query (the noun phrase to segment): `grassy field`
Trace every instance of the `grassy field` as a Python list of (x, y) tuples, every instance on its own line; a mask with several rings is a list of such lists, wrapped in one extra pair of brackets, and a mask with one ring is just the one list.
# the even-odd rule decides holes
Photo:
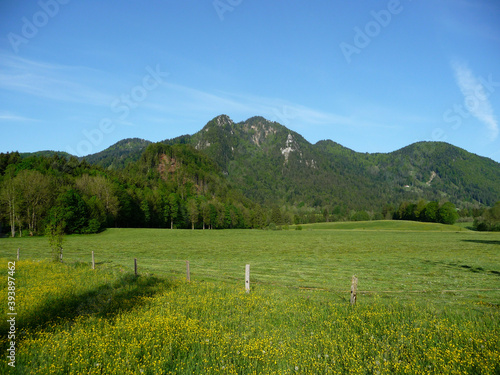
[[(66, 237), (64, 247), (64, 265), (51, 263), (47, 238), (0, 239), (3, 279), (7, 280), (7, 261), (15, 259), (17, 247), (21, 249), (21, 261), (16, 263), (17, 338), (16, 369), (11, 369), (2, 360), (0, 373), (39, 374), (202, 374), (223, 373), (227, 374), (410, 373), (500, 374), (500, 234), (472, 232), (460, 227), (404, 222), (367, 222), (363, 223), (328, 223), (303, 226), (303, 230), (261, 231), (256, 230), (212, 231), (125, 229), (112, 229), (97, 235)], [(360, 293), (356, 307), (349, 306), (350, 280), (355, 273), (358, 277)], [(244, 293), (244, 264), (251, 264), (251, 294)], [(184, 281), (186, 260), (190, 260), (192, 284)], [(3, 282), (0, 303), (7, 308), (7, 282)], [(138, 259), (140, 277), (133, 277), (133, 258)], [(91, 250), (96, 256), (97, 270), (90, 270)], [(2, 333), (1, 346), (8, 348), (6, 334)], [(8, 330), (6, 319), (2, 319), (1, 332)]]
[[(427, 223), (411, 221), (380, 220), (380, 221), (348, 222), (332, 222), (326, 223), (304, 224), (300, 225), (304, 229), (324, 229), (347, 230), (356, 230), (399, 231), (416, 231), (449, 232), (466, 231), (467, 229), (461, 223), (456, 225), (447, 225), (432, 223)], [(295, 225), (291, 227), (295, 230)], [(470, 223), (465, 223), (469, 226), (470, 226)]]

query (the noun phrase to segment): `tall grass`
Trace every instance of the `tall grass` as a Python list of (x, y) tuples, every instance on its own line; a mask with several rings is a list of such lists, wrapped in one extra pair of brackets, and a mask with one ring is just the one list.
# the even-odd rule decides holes
[[(160, 279), (145, 275), (135, 278), (132, 274), (41, 262), (22, 262), (18, 264), (19, 289), (18, 300), (23, 302), (19, 310), (20, 321), (16, 368), (8, 373), (27, 374), (264, 374), (364, 374), (369, 373), (392, 374), (449, 374), (498, 373), (500, 369), (500, 312), (494, 308), (484, 309), (482, 314), (457, 312), (453, 309), (437, 310), (431, 304), (391, 303), (375, 298), (352, 307), (341, 298), (318, 292), (307, 291), (297, 292), (265, 285), (258, 287), (249, 294), (229, 283), (195, 282), (189, 284), (179, 280)], [(3, 361), (0, 370), (7, 374), (8, 368)], [(7, 341), (2, 337), (2, 347)]]
[[(301, 231), (241, 231), (111, 230), (93, 236), (70, 236), (65, 239), (63, 264), (50, 262), (50, 249), (45, 238), (0, 239), (0, 276), (7, 280), (7, 261), (15, 258), (17, 247), (21, 247), (21, 259), (33, 258), (16, 262), (17, 345), (15, 370), (0, 360), (0, 373), (27, 374), (322, 374), (500, 374), (500, 234), (391, 228), (384, 224), (384, 228), (370, 229), (360, 227), (347, 230), (306, 229)], [(349, 306), (349, 287), (352, 274), (359, 277), (358, 304)], [(251, 263), (251, 294), (244, 293), (244, 265)], [(6, 318), (0, 321), (0, 342), (2, 349), (8, 347)], [(0, 285), (0, 305), (7, 307), (7, 281)], [(192, 284), (184, 281), (185, 260), (190, 260)], [(97, 270), (90, 270), (90, 252), (96, 252)], [(138, 258), (140, 277), (133, 276), (133, 258)]]
[[(469, 290), (499, 288), (500, 258), (499, 254), (500, 234), (492, 233), (441, 231), (442, 224), (410, 223), (412, 230), (405, 230), (388, 224), (400, 225), (400, 222), (384, 222), (384, 230), (349, 229), (345, 230), (260, 231), (256, 230), (210, 231), (135, 229), (113, 229), (97, 235), (67, 236), (64, 245), (64, 262), (91, 262), (91, 251), (95, 252), (97, 267), (106, 267), (121, 270), (133, 270), (133, 259), (138, 258), (139, 272), (150, 272), (159, 276), (182, 277), (185, 271), (185, 261), (189, 259), (193, 280), (231, 281), (242, 280), (245, 264), (251, 264), (253, 284), (266, 284), (296, 288), (303, 287), (325, 289), (332, 292), (349, 290), (352, 274), (358, 275), (360, 291), (401, 292), (397, 298), (408, 298), (408, 292), (435, 292), (416, 295), (410, 298), (438, 298), (443, 290), (465, 292), (449, 292), (454, 299), (499, 303), (500, 293), (475, 291)], [(14, 258), (17, 248), (21, 247), (21, 259), (49, 259), (50, 251), (46, 238), (0, 239), (0, 256)], [(416, 232), (414, 224), (427, 229)]]

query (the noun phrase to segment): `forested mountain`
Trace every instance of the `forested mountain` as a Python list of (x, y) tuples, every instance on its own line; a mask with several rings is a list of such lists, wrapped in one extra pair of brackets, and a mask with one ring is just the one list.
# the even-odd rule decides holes
[(479, 203), (492, 206), (500, 197), (500, 164), (490, 159), (475, 155), (452, 145), (440, 142), (420, 142), (391, 153), (381, 154), (370, 154), (358, 153), (329, 140), (321, 141), (313, 145), (308, 142), (300, 135), (275, 122), (271, 122), (261, 117), (254, 117), (237, 124), (223, 114), (209, 122), (201, 131), (191, 136), (184, 136), (164, 141), (169, 144), (187, 143), (209, 155), (222, 169), (231, 183), (241, 189), (247, 197), (263, 204), (279, 201), (280, 205), (305, 205), (315, 207), (329, 206), (333, 209), (363, 209), (374, 210), (386, 204), (398, 204), (404, 200), (449, 200), (460, 206)]
[[(198, 132), (192, 135), (185, 135), (160, 142), (168, 145), (188, 144), (210, 157), (219, 167), (231, 185), (239, 189), (249, 199), (264, 205), (328, 207), (332, 210), (376, 210), (385, 205), (396, 205), (405, 200), (450, 200), (458, 206), (482, 205), (491, 206), (500, 199), (500, 164), (490, 159), (472, 154), (462, 149), (443, 142), (419, 142), (390, 153), (369, 154), (356, 152), (330, 140), (324, 140), (312, 145), (299, 134), (279, 124), (260, 117), (254, 117), (236, 124), (228, 116), (222, 115), (211, 120)], [(112, 170), (119, 170), (138, 160), (150, 141), (135, 138), (122, 140), (104, 151), (84, 157), (87, 162)]]
[[(390, 153), (369, 154), (356, 152), (327, 139), (312, 145), (299, 134), (277, 123), (257, 116), (236, 124), (227, 116), (221, 115), (208, 122), (199, 132), (155, 143), (140, 139), (126, 139), (99, 153), (80, 159), (64, 153), (46, 152), (31, 154), (8, 153), (0, 155), (0, 226), (14, 232), (24, 229), (31, 233), (40, 233), (48, 222), (64, 223), (66, 233), (90, 233), (109, 226), (130, 227), (165, 227), (262, 228), (270, 223), (281, 224), (301, 223), (326, 220), (398, 218), (416, 220), (440, 220), (436, 212), (450, 208), (447, 201), (458, 207), (462, 216), (480, 217), (487, 206), (492, 207), (500, 198), (500, 164), (446, 143), (436, 142), (419, 142)], [(483, 221), (488, 225), (490, 215), (486, 214)]]
[(129, 163), (137, 161), (144, 150), (151, 142), (143, 139), (135, 138), (129, 138), (120, 141), (103, 151), (98, 153), (89, 155), (84, 158), (91, 164), (96, 164), (104, 168), (113, 169), (118, 169), (126, 167)]
[(39, 156), (52, 157), (53, 155), (57, 155), (61, 157), (69, 159), (72, 155), (66, 152), (56, 151), (46, 150), (44, 151), (39, 151), (31, 153), (27, 152), (18, 154), (23, 158), (25, 158), (33, 156)]

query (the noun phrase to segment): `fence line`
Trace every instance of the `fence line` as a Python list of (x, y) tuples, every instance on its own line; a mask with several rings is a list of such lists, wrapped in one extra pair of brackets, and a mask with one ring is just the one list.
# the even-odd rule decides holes
[[(378, 290), (362, 291), (358, 290), (357, 293), (360, 294), (376, 294), (380, 293), (381, 294), (386, 293), (390, 294), (391, 293), (452, 293), (456, 292), (479, 291), (500, 291), (500, 289), (468, 289), (446, 290), (392, 290), (376, 291)], [(351, 290), (334, 290), (325, 288), (307, 287), (303, 287), (289, 286), (286, 287), (292, 288), (296, 288), (302, 290), (307, 290), (324, 291), (334, 293), (351, 293)]]
[[(355, 304), (357, 299), (357, 294), (396, 294), (403, 293), (407, 294), (442, 293), (476, 292), (481, 292), (500, 291), (500, 288), (481, 288), (459, 289), (429, 290), (357, 290), (358, 278), (353, 275), (351, 282), (351, 290), (337, 290), (319, 287), (309, 286), (311, 287), (302, 286), (281, 284), (273, 282), (254, 281), (253, 283), (259, 285), (259, 284), (276, 285), (287, 288), (291, 288), (301, 290), (324, 291), (324, 292), (344, 294), (350, 293), (351, 295), (350, 300), (351, 304)], [(228, 276), (221, 277), (213, 274), (199, 274), (199, 276), (206, 277), (213, 279), (222, 280), (227, 279), (236, 281), (241, 279), (240, 277)], [(246, 293), (250, 293), (250, 266), (248, 263), (245, 267), (245, 289)], [(186, 281), (191, 282), (190, 262), (186, 260)], [(137, 258), (134, 258), (134, 272), (135, 276), (138, 276)], [(94, 250), (90, 253), (92, 254), (91, 268), (95, 270)], [(20, 256), (20, 250), (18, 247), (16, 257), (19, 262)], [(169, 272), (177, 273), (181, 274), (181, 271), (170, 270)], [(62, 261), (62, 254), (60, 254), (60, 258)]]

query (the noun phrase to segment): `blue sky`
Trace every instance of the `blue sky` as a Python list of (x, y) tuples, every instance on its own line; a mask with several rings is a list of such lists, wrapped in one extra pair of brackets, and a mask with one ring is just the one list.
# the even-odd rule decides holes
[(100, 151), (124, 138), (135, 137), (156, 141), (196, 132), (218, 114), (227, 114), (237, 123), (257, 114), (280, 123), (301, 134), (312, 143), (327, 138), (360, 152), (390, 152), (414, 142), (428, 140), (445, 141), (500, 162), (500, 2), (496, 0), (393, 0), (385, 1), (277, 0), (105, 1), (49, 0), (31, 1), (3, 0), (0, 4), (0, 152), (17, 150), (23, 152), (51, 149), (70, 152), (79, 156)]

